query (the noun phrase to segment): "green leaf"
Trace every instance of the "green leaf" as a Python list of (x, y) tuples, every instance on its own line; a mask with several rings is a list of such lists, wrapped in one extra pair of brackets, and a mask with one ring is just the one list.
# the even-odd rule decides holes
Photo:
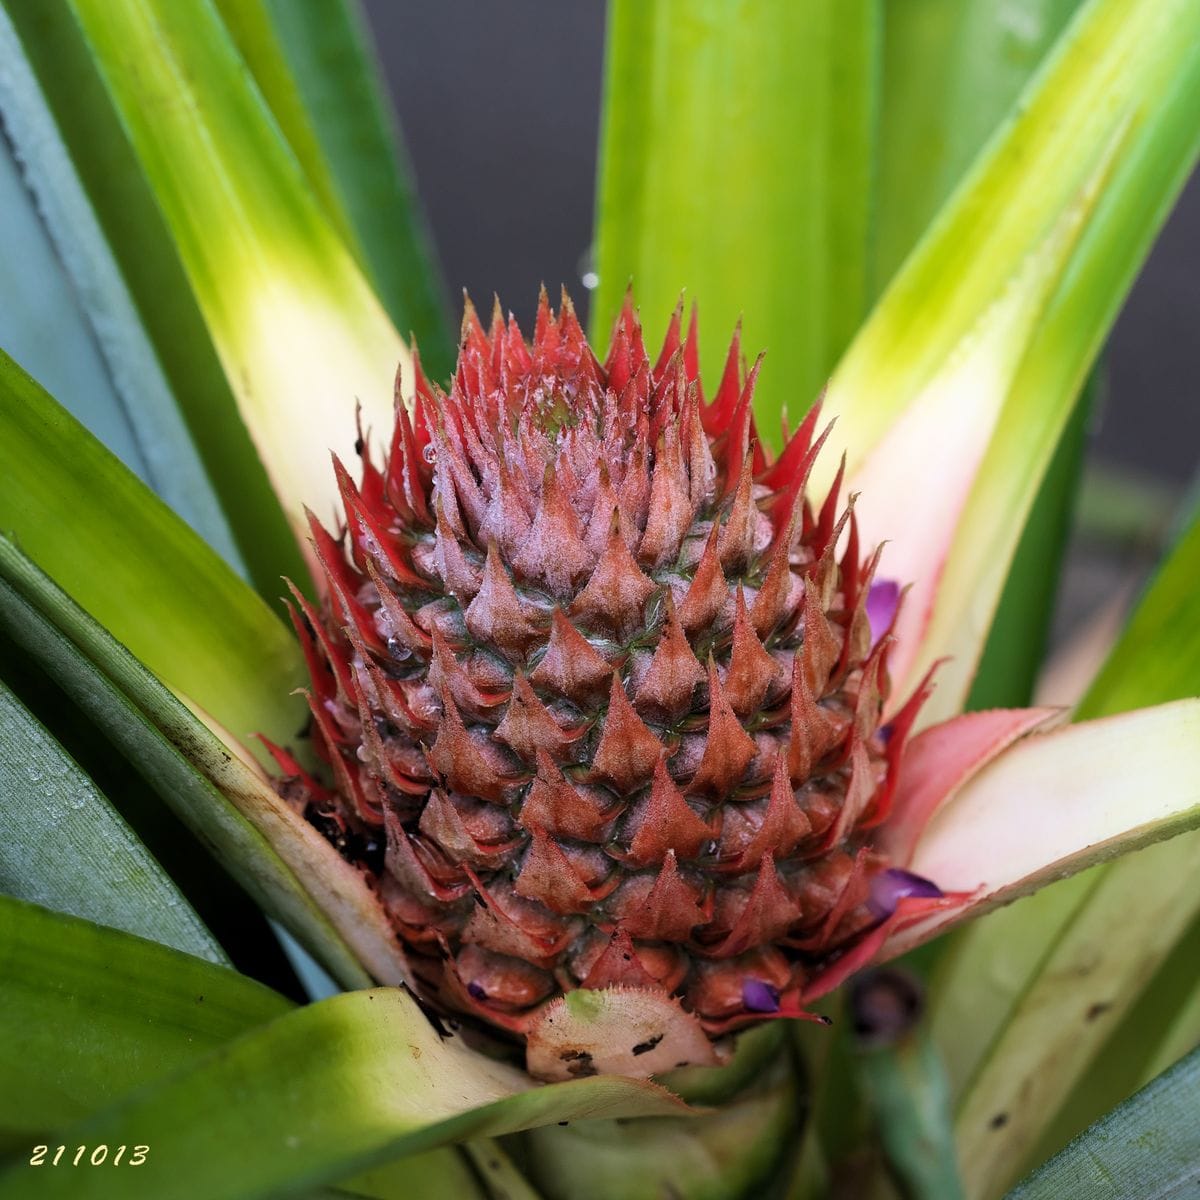
[(1200, 990), (1196, 986), (1196, 964), (1200, 959), (1200, 918), (1193, 918), (1190, 929), (1181, 937), (1148, 982), (1137, 1001), (1111, 1029), (1103, 1047), (1093, 1055), (1090, 1064), (1041, 1136), (1028, 1161), (1043, 1163), (1087, 1127), (1099, 1114), (1112, 1108), (1181, 1059), (1200, 1042)]
[(256, 731), (283, 743), (301, 723), (302, 704), (290, 694), (305, 676), (299, 647), (281, 622), (217, 555), (191, 530), (13, 362), (0, 352), (0, 532), (13, 537), (82, 606), (164, 682), (245, 741)]
[(1200, 510), (1170, 552), (1080, 706), (1080, 716), (1122, 711), (1154, 700), (1178, 698), (1196, 694), (1200, 677), (1200, 599), (1197, 595), (1196, 581), (1200, 576)]
[(1200, 1184), (1200, 1123), (1196, 1119), (1196, 1097), (1200, 1082), (1200, 1050), (1196, 1051), (1089, 1129), (1043, 1167), (1009, 1194), (1009, 1200), (1084, 1200), (1123, 1200), (1134, 1195), (1144, 1200), (1183, 1196)]
[(297, 1194), (396, 1157), (477, 1135), (495, 1135), (559, 1121), (678, 1114), (684, 1107), (667, 1091), (644, 1081), (602, 1076), (546, 1086), (531, 1086), (526, 1076), (435, 1032), (409, 995), (398, 988), (344, 994), (286, 1014), (225, 1045), (191, 1067), (141, 1089), (94, 1118), (57, 1135), (71, 1144), (148, 1144), (151, 1148), (142, 1171), (33, 1174), (23, 1162), (0, 1177), (0, 1198), (63, 1196), (214, 1200)]
[(0, 681), (0, 792), (5, 802), (5, 832), (0, 844), (0, 893), (145, 937), (215, 963), (228, 962), (223, 951), (165, 872), (105, 796), (10, 690)]
[[(360, 987), (369, 978), (294, 873), (295, 866), (312, 872), (307, 883), (319, 892), (339, 882), (345, 869), (328, 845), (278, 800), (261, 776), (246, 766), (124, 649), (4, 541), (0, 540), (0, 620), (6, 630), (82, 708), (197, 838), (204, 841), (247, 892), (300, 938), (344, 984)], [(342, 901), (360, 899), (352, 883)], [(362, 930), (373, 929), (370, 920), (361, 920)]]
[(1197, 953), (1200, 949), (1200, 925), (1194, 925), (1191, 935), (1180, 941), (1167, 964), (1174, 982), (1181, 976), (1189, 982), (1190, 992), (1185, 1002), (1179, 1007), (1161, 1033), (1156, 1052), (1142, 1071), (1142, 1080), (1151, 1079), (1167, 1069), (1200, 1043), (1200, 988), (1195, 988), (1194, 967)]
[[(1103, 1045), (1200, 911), (1200, 901), (1178, 883), (1200, 868), (1200, 835), (1195, 832), (1054, 886), (965, 930), (943, 960), (935, 988), (934, 1027), (959, 1097), (958, 1131), (965, 1168), (983, 1195), (1000, 1186), (1022, 1166)], [(1200, 600), (1193, 585), (1200, 562), (1200, 520), (1195, 520), (1158, 572), (1078, 713), (1090, 717), (1195, 694), (1200, 658)], [(1114, 1095), (1097, 1089), (1073, 1110), (1092, 1116)], [(1139, 1053), (1135, 1043), (1120, 1052)]]
[(971, 0), (893, 0), (888, 5), (884, 36), (874, 257), (877, 288), (890, 279), (1006, 113), (1079, 4), (1081, 0)]
[(405, 977), (392, 932), (360, 874), (344, 862), (330, 844), (278, 797), (264, 776), (240, 758), (100, 626), (0, 538), (0, 616), (10, 636), (37, 659), (60, 686), (98, 724), (185, 824), (211, 847), (218, 858), (252, 896), (295, 934), (345, 986), (364, 986), (371, 977), (394, 983)]
[(877, 0), (759, 0), (645, 3), (617, 0), (609, 9), (608, 47), (597, 197), (596, 264), (599, 280), (591, 328), (602, 345), (632, 277), (649, 341), (660, 336), (683, 288), (697, 301), (703, 321), (702, 364), (710, 381), (718, 377), (728, 334), (741, 314), (745, 346), (770, 352), (755, 398), (761, 432), (769, 442), (778, 440), (779, 414), (786, 407), (793, 423), (806, 411), (867, 309), (869, 235), (881, 14)]
[[(867, 543), (894, 538), (883, 569), (916, 583), (899, 634), (897, 672), (900, 689), (939, 656), (951, 655), (924, 719), (932, 722), (961, 706), (1026, 516), (1085, 374), (1148, 245), (1193, 161), (1200, 138), (1200, 113), (1193, 100), (1200, 83), (1200, 3), (1180, 0), (1146, 7), (1133, 0), (1090, 0), (1064, 35), (1052, 56), (884, 296), (834, 375), (826, 398), (830, 414), (840, 417), (834, 438), (848, 449), (851, 487), (863, 490), (857, 510)], [(820, 469), (828, 480), (838, 458), (834, 453)], [(930, 478), (930, 455), (946, 467)]]
[(135, 1087), (193, 1062), (200, 1054), (290, 1010), (290, 1003), (270, 990), (226, 968), (135, 936), (0, 896), (0, 1026), (8, 1032), (0, 1042), (0, 1130), (40, 1134), (83, 1117)]
[[(165, 500), (232, 562), (244, 561), (259, 588), (273, 598), (281, 573), (299, 577), (303, 565), (241, 419), (169, 233), (68, 7), (30, 0), (2, 0), (0, 47), (7, 68), (0, 82), (0, 103), (7, 134), (21, 155), (26, 180), (102, 357), (94, 382), (63, 381), (58, 362), (24, 355), (28, 340), (3, 345), (102, 438), (112, 418), (97, 426), (99, 396), (114, 387), (147, 479)], [(40, 313), (59, 357), (76, 352), (62, 345), (62, 321), (55, 313)], [(37, 275), (24, 278), (20, 304), (37, 309), (43, 282)]]
[[(237, 973), (109, 929), (0, 896), (0, 1026), (21, 1032), (20, 1038), (0, 1042), (0, 1132), (28, 1153), (33, 1139), (88, 1115), (133, 1089), (172, 1073), (238, 1036), (291, 1010), (290, 1002)], [(419, 1196), (431, 1200), (461, 1200), (477, 1194), (471, 1173), (455, 1151), (438, 1149), (342, 1184), (352, 1193), (386, 1198)]]
[(328, 459), (331, 447), (349, 462), (355, 451), (354, 405), (361, 402), (364, 424), (378, 432), (390, 429), (393, 416), (393, 380), (398, 362), (409, 379), (411, 359), (353, 258), (327, 220), (214, 8), (202, 0), (70, 0), (70, 4), (171, 234), (255, 447), (302, 547), (307, 545), (304, 503), (322, 515), (338, 496)]
[[(76, 416), (91, 427), (98, 438), (144, 480), (148, 470), (121, 400), (112, 383), (89, 322), (26, 183), (8, 137), (0, 146), (0, 344), (45, 382), (45, 386), (72, 405)], [(4, 15), (0, 10), (0, 39), (4, 39)], [(12, 111), (0, 98), (0, 111)]]
[[(469, 1156), (472, 1166), (479, 1177), (484, 1180), (488, 1196), (493, 1200), (541, 1200), (540, 1195), (524, 1177), (499, 1142), (489, 1139), (479, 1139), (463, 1145), (463, 1153)], [(409, 1200), (409, 1196), (396, 1194), (395, 1200)]]
[(453, 369), (454, 340), (447, 323), (445, 303), (406, 156), (360, 9), (353, 0), (217, 0), (222, 17), (326, 213), (368, 277), (398, 331), (411, 331), (421, 348), (423, 364), (434, 378), (447, 378)]
[[(332, 1195), (339, 1197), (347, 1195), (370, 1197), (374, 1200), (540, 1200), (535, 1194), (520, 1191), (521, 1176), (511, 1165), (495, 1143), (486, 1141), (477, 1150), (474, 1142), (462, 1147), (444, 1147), (411, 1156), (339, 1182)], [(481, 1184), (481, 1178), (490, 1181), (495, 1178), (497, 1185), (494, 1189)]]
[(1041, 484), (1012, 560), (964, 707), (969, 710), (1030, 705), (1045, 658), (1081, 475), (1087, 432), (1102, 384), (1102, 375), (1094, 372), (1073, 412)]
[[(1054, 897), (1018, 922), (1002, 922), (998, 930), (1025, 955), (1041, 950), (1032, 973), (1004, 1011), (1004, 1022), (991, 1040), (958, 1105), (956, 1129), (961, 1158), (973, 1195), (993, 1195), (1019, 1173), (1076, 1082), (1198, 912), (1196, 901), (1181, 896), (1178, 880), (1192, 878), (1200, 868), (1200, 837), (1194, 832), (1146, 850), (1104, 870), (1083, 876), (1081, 890)], [(1026, 924), (1037, 915), (1046, 923), (1025, 945)], [(992, 957), (985, 978), (997, 980), (997, 960)]]

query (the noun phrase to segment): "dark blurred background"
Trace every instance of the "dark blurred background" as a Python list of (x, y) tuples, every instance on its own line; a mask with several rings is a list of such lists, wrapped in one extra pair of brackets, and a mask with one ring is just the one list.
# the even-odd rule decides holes
[[(367, 0), (366, 7), (399, 116), (446, 280), (455, 304), (463, 286), (484, 309), (495, 291), (527, 328), (541, 280), (554, 290), (565, 281), (582, 308), (592, 214), (604, 36), (604, 5), (597, 0), (557, 4), (544, 0), (506, 0), (502, 3), (404, 4), (391, 0)], [(1092, 455), (1141, 476), (1146, 496), (1177, 491), (1196, 471), (1200, 434), (1197, 380), (1200, 375), (1200, 278), (1196, 253), (1200, 219), (1200, 178), (1194, 178), (1162, 235), (1114, 331), (1109, 348), (1107, 396), (1093, 425)]]

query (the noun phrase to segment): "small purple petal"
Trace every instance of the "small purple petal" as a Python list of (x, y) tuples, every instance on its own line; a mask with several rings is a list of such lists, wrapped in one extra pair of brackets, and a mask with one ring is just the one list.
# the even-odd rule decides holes
[(779, 1011), (779, 993), (774, 987), (762, 981), (754, 979), (745, 979), (742, 986), (744, 1004), (747, 1010), (754, 1012), (773, 1013)]
[(894, 733), (894, 727), (890, 722), (879, 727), (877, 731), (877, 735), (884, 746), (888, 745)]
[(472, 980), (467, 985), (467, 990), (470, 996), (479, 1001), (485, 1001), (487, 998), (487, 992), (482, 986)]
[(871, 633), (872, 647), (876, 644), (892, 623), (899, 605), (900, 589), (898, 582), (894, 580), (881, 580), (872, 584), (869, 590), (865, 606)]
[(878, 874), (871, 880), (868, 906), (874, 915), (881, 918), (889, 917), (894, 913), (900, 900), (907, 897), (936, 898), (943, 896), (942, 890), (932, 881), (907, 870), (896, 868), (890, 868)]

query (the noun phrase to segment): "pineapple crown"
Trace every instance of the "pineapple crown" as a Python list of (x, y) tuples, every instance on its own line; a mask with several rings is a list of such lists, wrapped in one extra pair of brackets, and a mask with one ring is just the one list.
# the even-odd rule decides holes
[(531, 343), (497, 305), (486, 333), (468, 300), (455, 376), (445, 392), (416, 371), (414, 400), (400, 401), (385, 466), (376, 467), (361, 437), (361, 482), (334, 461), (346, 516), (340, 537), (310, 522), (327, 595), (319, 612), (296, 590), (292, 615), (311, 671), (312, 740), (334, 783), (322, 786), (279, 749), (287, 794), (371, 878), (407, 956), (414, 986), (433, 1004), (525, 1040), (531, 1071), (547, 1079), (612, 1070), (646, 1075), (685, 1063), (717, 1062), (732, 1032), (772, 1016), (804, 1016), (803, 1003), (848, 973), (900, 895), (937, 894), (933, 885), (892, 868), (871, 834), (889, 813), (901, 753), (924, 687), (883, 727), (890, 627), (901, 598), (895, 584), (874, 582), (880, 551), (863, 558), (851, 503), (840, 504), (842, 473), (818, 505), (806, 488), (827, 431), (818, 434), (818, 404), (773, 459), (757, 437), (751, 403), (762, 357), (746, 372), (736, 331), (711, 403), (699, 380), (695, 310), (685, 336), (680, 305), (653, 366), (628, 296), (603, 364), (593, 354), (566, 293), (556, 315), (542, 292)]

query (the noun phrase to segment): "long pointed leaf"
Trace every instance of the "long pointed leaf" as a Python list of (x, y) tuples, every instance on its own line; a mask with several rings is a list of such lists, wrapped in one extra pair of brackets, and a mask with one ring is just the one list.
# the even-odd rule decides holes
[(301, 704), (289, 695), (304, 676), (300, 650), (282, 623), (216, 554), (12, 361), (0, 352), (0, 531), (11, 536), (85, 608), (167, 684), (206, 711), (243, 741), (258, 731), (285, 743), (300, 723)]
[(1200, 992), (1197, 988), (1196, 964), (1200, 959), (1200, 919), (1193, 918), (1189, 930), (1177, 941), (1134, 1004), (1111, 1027), (1108, 1036), (1049, 1124), (1043, 1126), (1038, 1143), (1027, 1160), (1031, 1163), (1044, 1163), (1087, 1127), (1099, 1113), (1115, 1107), (1200, 1045)]
[(1194, 586), (1200, 575), (1200, 509), (1195, 510), (1191, 520), (1166, 558), (1092, 685), (1079, 711), (1084, 716), (1123, 711), (1147, 702), (1148, 697), (1167, 699), (1195, 694), (1200, 680), (1200, 603)]
[[(1194, 832), (1150, 848), (1084, 880), (1083, 899), (1066, 922), (1057, 910), (1041, 911), (1052, 938), (1033, 975), (1005, 1017), (1000, 1036), (993, 1041), (961, 1099), (956, 1120), (956, 1134), (971, 1196), (995, 1196), (1026, 1167), (1050, 1120), (1057, 1113), (1090, 1060), (1103, 1051), (1109, 1035), (1190, 924), (1198, 905), (1180, 894), (1179, 880), (1194, 878), (1200, 869), (1200, 837)], [(1020, 926), (1007, 930), (1016, 939), (1024, 932)], [(1128, 1053), (1134, 1047), (1119, 1045), (1113, 1053)]]
[(1200, 1049), (1097, 1123), (1011, 1193), (1008, 1200), (1119, 1200), (1136, 1195), (1141, 1200), (1163, 1200), (1183, 1196), (1200, 1186), (1200, 1123), (1196, 1119), (1196, 1098), (1200, 1083)]
[(392, 933), (360, 874), (345, 863), (328, 842), (278, 797), (261, 772), (246, 763), (102, 628), (0, 538), (0, 614), (12, 638), (31, 652), (67, 693), (97, 722), (186, 824), (205, 840), (244, 887), (303, 942), (345, 986), (363, 986), (371, 978), (397, 983), (406, 973)]
[[(22, 163), (23, 173), (45, 229), (53, 240), (59, 263), (72, 284), (72, 294), (63, 307), (81, 306), (89, 327), (82, 334), (101, 354), (98, 373), (111, 387), (96, 387), (90, 378), (68, 399), (84, 422), (98, 406), (93, 391), (104, 397), (110, 392), (116, 413), (99, 411), (104, 427), (111, 428), (115, 416), (129, 433), (129, 443), (117, 451), (171, 505), (233, 563), (239, 566), (228, 525), (220, 511), (159, 364), (82, 183), (8, 15), (0, 11), (0, 50), (7, 68), (0, 76), (0, 104), (7, 137)], [(24, 279), (9, 304), (20, 311), (45, 284), (35, 275)], [(28, 365), (36, 372), (44, 366), (56, 374), (55, 359), (63, 353), (56, 343), (54, 355)], [(57, 315), (43, 312), (42, 317), (61, 339)]]
[(0, 1130), (41, 1133), (86, 1116), (131, 1089), (193, 1061), (198, 1055), (290, 1010), (288, 1000), (229, 969), (140, 938), (0, 896), (0, 1028)]
[(476, 1135), (500, 1134), (558, 1121), (677, 1114), (687, 1110), (670, 1093), (648, 1082), (605, 1076), (531, 1088), (526, 1076), (466, 1048), (456, 1037), (440, 1038), (406, 991), (379, 989), (338, 996), (287, 1014), (229, 1044), (166, 1081), (147, 1087), (98, 1116), (60, 1135), (72, 1143), (147, 1144), (152, 1148), (141, 1171), (33, 1175), (24, 1163), (0, 1176), (0, 1199), (60, 1196), (214, 1200), (297, 1194), (398, 1156)]
[(958, 0), (903, 0), (888, 6), (884, 40), (874, 272), (878, 287), (887, 283), (995, 129), (1081, 0)]
[[(25, 176), (104, 359), (97, 378), (110, 377), (126, 413), (151, 485), (233, 563), (229, 536), (259, 589), (274, 598), (279, 575), (300, 572), (302, 562), (246, 432), (170, 236), (69, 8), (32, 0), (3, 0), (0, 34), (5, 69), (0, 96), (6, 131), (21, 155)], [(46, 374), (41, 359), (26, 359), (15, 344), (6, 348), (91, 428), (96, 405), (86, 396), (57, 390), (58, 373)], [(42, 289), (43, 281), (35, 276), (23, 280), (24, 304), (38, 304), (28, 293)], [(51, 317), (46, 326), (58, 335), (61, 322)], [(103, 392), (99, 382), (82, 390)]]
[(301, 543), (306, 546), (304, 503), (323, 513), (337, 495), (327, 456), (332, 446), (347, 461), (355, 454), (355, 402), (362, 404), (365, 425), (379, 433), (392, 425), (392, 381), (399, 362), (409, 375), (410, 358), (356, 264), (324, 216), (215, 10), (201, 0), (71, 0), (71, 5), (173, 237), (254, 444)]
[(631, 276), (650, 338), (660, 335), (682, 289), (698, 302), (705, 330), (701, 348), (707, 377), (716, 380), (724, 352), (722, 341), (742, 315), (745, 345), (770, 355), (755, 397), (765, 438), (776, 440), (783, 407), (794, 421), (806, 411), (865, 312), (881, 9), (875, 0), (769, 0), (759, 3), (618, 0), (611, 5), (597, 204), (594, 333), (603, 344)]
[(120, 929), (217, 963), (228, 962), (223, 951), (169, 877), (100, 790), (8, 688), (0, 682), (0, 794), (4, 799), (4, 837), (0, 841), (0, 893)]
[[(978, 915), (1047, 883), (1125, 853), (1200, 827), (1200, 701), (1199, 697), (1101, 719), (1026, 738), (989, 763), (936, 814), (922, 834), (912, 861), (912, 870), (967, 898), (962, 904), (924, 918), (900, 931), (889, 943), (892, 953), (927, 940), (932, 934), (967, 915)], [(1185, 847), (1192, 839), (1185, 836), (1174, 844)]]
[[(1191, 833), (1146, 853), (1057, 885), (964, 931), (942, 966), (932, 1008), (938, 1040), (951, 1066), (959, 1096), (959, 1133), (967, 1171), (983, 1194), (993, 1193), (1013, 1172), (1017, 1171), (1120, 1017), (1127, 1012), (1200, 909), (1200, 900), (1178, 884), (1197, 870), (1200, 834)], [(1194, 583), (1200, 564), (1200, 520), (1194, 520), (1158, 573), (1079, 710), (1085, 717), (1196, 694), (1200, 661), (1200, 605)], [(1075, 1108), (1092, 1116), (1120, 1097), (1096, 1090)], [(1083, 964), (1098, 986), (1086, 996), (1070, 984)], [(999, 1129), (991, 1124), (1000, 1112), (1010, 1114)], [(970, 1029), (961, 1023), (969, 1011)]]
[(413, 333), (421, 348), (423, 366), (435, 378), (447, 378), (453, 367), (453, 343), (431, 247), (400, 138), (360, 9), (354, 0), (218, 0), (223, 19), (329, 217), (373, 285), (397, 330)]
[[(831, 380), (827, 405), (840, 418), (835, 436), (848, 449), (851, 480), (864, 487), (858, 510), (869, 540), (895, 539), (894, 563), (929, 594), (910, 607), (900, 632), (901, 676), (916, 674), (941, 654), (953, 655), (924, 719), (933, 720), (954, 710), (964, 697), (1026, 514), (1086, 371), (1151, 238), (1195, 157), (1200, 137), (1200, 112), (1193, 100), (1200, 83), (1200, 3), (1179, 0), (1148, 6), (1132, 0), (1091, 0), (1072, 23), (1005, 128), (1001, 130), (889, 289)], [(900, 446), (906, 446), (912, 473), (903, 472)], [(895, 422), (891, 444), (884, 453), (884, 435)]]
[(1032, 505), (1027, 523), (1018, 543), (964, 706), (968, 710), (1030, 705), (1046, 657), (1071, 528), (1082, 471), (1087, 431), (1103, 387), (1102, 367), (1095, 372), (1073, 412)]
[[(285, 999), (239, 974), (139, 939), (0, 896), (0, 1026), (13, 1034), (0, 1043), (0, 1133), (17, 1137), (28, 1154), (32, 1139), (86, 1116), (128, 1092), (196, 1061), (209, 1051), (290, 1010)], [(475, 1195), (471, 1173), (454, 1152), (441, 1149), (380, 1170), (346, 1185), (352, 1193), (370, 1196), (425, 1196), (459, 1200)]]
[[(108, 374), (91, 326), (38, 210), (8, 139), (0, 143), (0, 345), (44, 381), (44, 386), (73, 405), (74, 415), (93, 430), (99, 439), (144, 480), (148, 469), (123, 405)], [(37, 288), (29, 287), (30, 280), (37, 280)], [(0, 29), (6, 18), (0, 11)]]

